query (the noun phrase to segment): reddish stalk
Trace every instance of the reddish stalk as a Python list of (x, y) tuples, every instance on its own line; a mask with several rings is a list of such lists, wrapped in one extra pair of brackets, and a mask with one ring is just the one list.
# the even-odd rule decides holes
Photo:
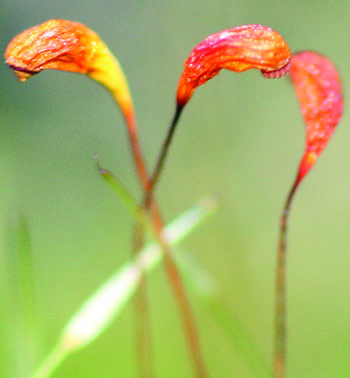
[[(136, 294), (135, 305), (135, 311), (136, 345), (139, 364), (139, 376), (143, 378), (150, 378), (154, 376), (153, 372), (152, 359), (151, 330), (150, 331), (151, 324), (147, 298), (147, 293), (145, 275), (142, 273)], [(122, 111), (127, 127), (129, 142), (136, 170), (142, 187), (148, 186), (148, 176), (140, 148), (134, 114), (132, 109), (128, 110), (128, 112), (122, 109)], [(134, 256), (141, 249), (144, 242), (142, 225), (136, 223), (134, 231), (132, 254)], [(142, 271), (143, 267), (139, 266), (140, 271)]]
[[(149, 180), (147, 171), (141, 151), (137, 133), (134, 115), (131, 112), (124, 115), (128, 128), (128, 132), (129, 140), (137, 172), (144, 191), (145, 200), (143, 202), (150, 211), (151, 220), (157, 241), (162, 247), (164, 254), (165, 269), (180, 310), (182, 321), (186, 336), (189, 349), (192, 356), (196, 376), (200, 378), (205, 378), (207, 375), (200, 348), (199, 340), (194, 319), (187, 296), (185, 292), (179, 272), (173, 259), (170, 247), (162, 232), (164, 224), (160, 211), (156, 202), (152, 197), (152, 189), (154, 186), (153, 179)], [(158, 174), (162, 167), (162, 163), (159, 170)]]
[(287, 238), (289, 214), (291, 204), (300, 181), (297, 179), (293, 185), (286, 200), (283, 210), (280, 222), (276, 272), (275, 317), (275, 330), (274, 359), (274, 378), (283, 378), (285, 375), (286, 366), (287, 332), (286, 325), (287, 309), (286, 286), (287, 272), (286, 274), (287, 256)]
[[(152, 345), (151, 318), (147, 298), (147, 291), (145, 275), (141, 274), (134, 304), (135, 305), (136, 341), (137, 353), (139, 361), (139, 376), (143, 378), (152, 378), (154, 375)], [(132, 252), (133, 256), (136, 257), (136, 255), (141, 249), (144, 243), (144, 231), (143, 224), (135, 224), (133, 241), (134, 241)], [(139, 263), (139, 270), (143, 272), (143, 266)]]
[(317, 53), (310, 51), (304, 51), (293, 55), (291, 62), (291, 76), (306, 126), (306, 147), (300, 163), (296, 179), (287, 198), (281, 220), (277, 260), (276, 281), (275, 335), (274, 374), (275, 378), (285, 378), (286, 366), (287, 332), (286, 325), (287, 304), (286, 299), (286, 277), (287, 233), (289, 210), (297, 187), (315, 163), (327, 145), (334, 131), (342, 116), (343, 110), (343, 100), (340, 77), (332, 62), (327, 58)]

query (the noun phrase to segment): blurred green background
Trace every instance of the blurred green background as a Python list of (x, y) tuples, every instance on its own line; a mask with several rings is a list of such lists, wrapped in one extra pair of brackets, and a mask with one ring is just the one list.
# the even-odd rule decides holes
[[(18, 83), (10, 70), (1, 64), (0, 193), (0, 299), (0, 377), (28, 377), (54, 343), (67, 320), (96, 287), (130, 257), (132, 219), (96, 172), (92, 156), (97, 153), (103, 165), (117, 174), (136, 196), (140, 197), (122, 119), (112, 100), (103, 89), (84, 76), (51, 71), (42, 73), (24, 84)], [(219, 210), (182, 244), (218, 282), (229, 307), (258, 345), (268, 364), (271, 360), (272, 344), (274, 270), (279, 216), (286, 195), (294, 177), (304, 146), (304, 127), (290, 79), (264, 80), (259, 72), (252, 71), (239, 75), (226, 71), (198, 90), (185, 111), (157, 194), (167, 220), (171, 220), (207, 193), (219, 197)], [(257, 23), (271, 26), (283, 35), (293, 50), (312, 49), (331, 56), (343, 76), (345, 93), (350, 80), (349, 51), (349, 27), (350, 1), (240, 1), (135, 1), (33, 1), (1, 0), (1, 23), (0, 46), (2, 52), (13, 36), (50, 18), (64, 18), (82, 22), (97, 32), (119, 59), (127, 75), (134, 100), (143, 148), (151, 168), (173, 112), (176, 86), (184, 61), (193, 47), (211, 33), (242, 24)], [(289, 307), (288, 376), (302, 378), (350, 377), (350, 252), (349, 225), (350, 149), (349, 118), (347, 112), (326, 151), (300, 188), (293, 207), (290, 225), (288, 279)], [(135, 377), (134, 313), (129, 305), (119, 319), (93, 344), (68, 358), (53, 377)], [(190, 377), (191, 373), (176, 306), (162, 268), (158, 268), (149, 280), (156, 377)], [(188, 290), (200, 331), (205, 357), (211, 377), (254, 377), (228, 338), (201, 307), (194, 293)], [(21, 257), (15, 256), (8, 230), (21, 217), (26, 219), (30, 232), (34, 281), (36, 324), (26, 321), (23, 292), (32, 290), (21, 281)]]

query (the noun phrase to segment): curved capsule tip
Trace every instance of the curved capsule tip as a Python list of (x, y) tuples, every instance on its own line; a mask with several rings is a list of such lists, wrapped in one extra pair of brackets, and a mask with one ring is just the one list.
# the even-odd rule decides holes
[(20, 79), (24, 79), (34, 74), (46, 69), (54, 69), (79, 73), (88, 73), (94, 69), (94, 64), (99, 47), (103, 43), (99, 38), (97, 34), (82, 24), (73, 21), (53, 19), (28, 29), (16, 36), (9, 44), (5, 52), (6, 63), (13, 69)]
[(290, 48), (281, 35), (269, 27), (261, 25), (252, 24), (250, 25), (244, 25), (229, 29), (210, 35), (193, 49), (190, 55), (184, 64), (184, 69), (179, 81), (177, 93), (177, 103), (184, 106), (188, 102), (196, 88), (209, 80), (216, 75), (224, 68), (236, 72), (242, 72), (251, 69), (260, 69), (266, 78), (273, 78), (280, 77), (288, 73), (291, 55)]
[(94, 80), (100, 83), (110, 91), (127, 119), (134, 120), (132, 101), (125, 76), (117, 60), (96, 33), (81, 23), (60, 19), (52, 19), (26, 30), (15, 37), (8, 45), (5, 54), (6, 63), (12, 68), (20, 81), (25, 81), (35, 74), (47, 69), (53, 69), (75, 73), (86, 74)]

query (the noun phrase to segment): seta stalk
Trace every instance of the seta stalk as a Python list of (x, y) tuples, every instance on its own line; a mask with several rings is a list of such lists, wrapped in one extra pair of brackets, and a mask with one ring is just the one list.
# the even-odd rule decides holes
[(286, 374), (287, 346), (287, 290), (286, 286), (287, 276), (287, 238), (289, 214), (292, 202), (298, 186), (317, 160), (329, 142), (337, 125), (341, 119), (343, 111), (343, 101), (340, 77), (332, 62), (327, 58), (317, 53), (310, 51), (305, 51), (292, 55), (290, 73), (306, 126), (306, 144), (305, 151), (301, 160), (296, 178), (287, 198), (283, 211), (280, 223), (278, 248), (277, 253), (275, 292), (275, 313), (274, 350), (273, 365), (275, 378), (284, 378)]
[[(25, 81), (32, 76), (46, 69), (54, 69), (85, 74), (105, 87), (112, 94), (123, 114), (127, 124), (128, 136), (137, 173), (145, 194), (148, 190), (149, 180), (138, 138), (131, 97), (125, 77), (118, 62), (98, 35), (81, 23), (64, 20), (48, 20), (42, 24), (26, 30), (14, 38), (7, 47), (5, 54), (6, 62), (14, 71), (20, 81)], [(158, 241), (164, 250), (166, 271), (178, 304), (186, 333), (197, 376), (201, 378), (206, 378), (205, 370), (200, 350), (195, 323), (178, 271), (171, 255), (168, 243), (162, 232), (164, 224), (157, 204), (152, 200), (149, 205), (152, 223)]]
[(184, 69), (179, 79), (176, 97), (176, 109), (153, 171), (146, 196), (143, 201), (146, 206), (150, 203), (154, 189), (159, 181), (179, 120), (184, 108), (191, 98), (196, 89), (218, 74), (222, 68), (240, 73), (250, 69), (259, 69), (265, 78), (279, 78), (289, 72), (291, 52), (288, 45), (280, 34), (269, 27), (261, 25), (251, 24), (228, 29), (210, 35), (194, 48), (184, 64)]

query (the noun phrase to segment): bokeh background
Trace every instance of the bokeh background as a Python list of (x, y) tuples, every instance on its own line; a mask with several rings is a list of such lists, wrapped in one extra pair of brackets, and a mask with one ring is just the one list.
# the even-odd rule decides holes
[[(98, 175), (92, 157), (97, 153), (103, 165), (115, 172), (139, 199), (140, 192), (133, 168), (122, 118), (107, 92), (84, 76), (51, 71), (42, 73), (24, 84), (18, 83), (10, 70), (1, 64), (0, 193), (0, 377), (28, 377), (54, 343), (67, 320), (87, 297), (130, 256), (132, 219)], [(217, 282), (231, 311), (254, 340), (269, 365), (272, 351), (274, 270), (279, 216), (304, 147), (304, 127), (290, 79), (264, 80), (256, 70), (241, 75), (225, 72), (198, 90), (185, 111), (157, 194), (167, 220), (171, 220), (206, 194), (214, 194), (219, 200), (219, 209), (197, 230), (182, 245)], [(241, 24), (254, 23), (269, 25), (281, 33), (294, 51), (312, 48), (333, 58), (343, 77), (345, 95), (350, 82), (349, 43), (349, 1), (266, 1), (250, 0), (235, 2), (226, 0), (210, 1), (108, 0), (94, 1), (1, 0), (0, 25), (0, 49), (2, 53), (12, 37), (27, 28), (51, 18), (64, 18), (79, 21), (96, 30), (119, 59), (127, 75), (135, 103), (142, 144), (149, 166), (153, 164), (173, 111), (176, 86), (185, 59), (193, 47), (211, 33)], [(301, 186), (294, 203), (290, 225), (288, 279), (289, 305), (288, 376), (302, 378), (350, 377), (350, 240), (349, 235), (350, 189), (350, 120), (347, 112), (326, 151)], [(68, 358), (53, 377), (135, 377), (134, 309), (129, 305), (118, 320), (90, 346)], [(191, 377), (191, 371), (176, 307), (163, 270), (160, 266), (150, 277), (148, 289), (151, 308), (156, 377)], [(190, 287), (189, 294), (198, 323), (205, 356), (211, 377), (255, 377), (234, 344), (203, 309)], [(20, 219), (25, 219), (29, 228), (34, 287), (23, 286), (23, 256), (16, 255), (11, 236)], [(26, 312), (36, 312), (36, 322), (26, 321)], [(26, 294), (34, 290), (35, 302), (26, 303)]]

